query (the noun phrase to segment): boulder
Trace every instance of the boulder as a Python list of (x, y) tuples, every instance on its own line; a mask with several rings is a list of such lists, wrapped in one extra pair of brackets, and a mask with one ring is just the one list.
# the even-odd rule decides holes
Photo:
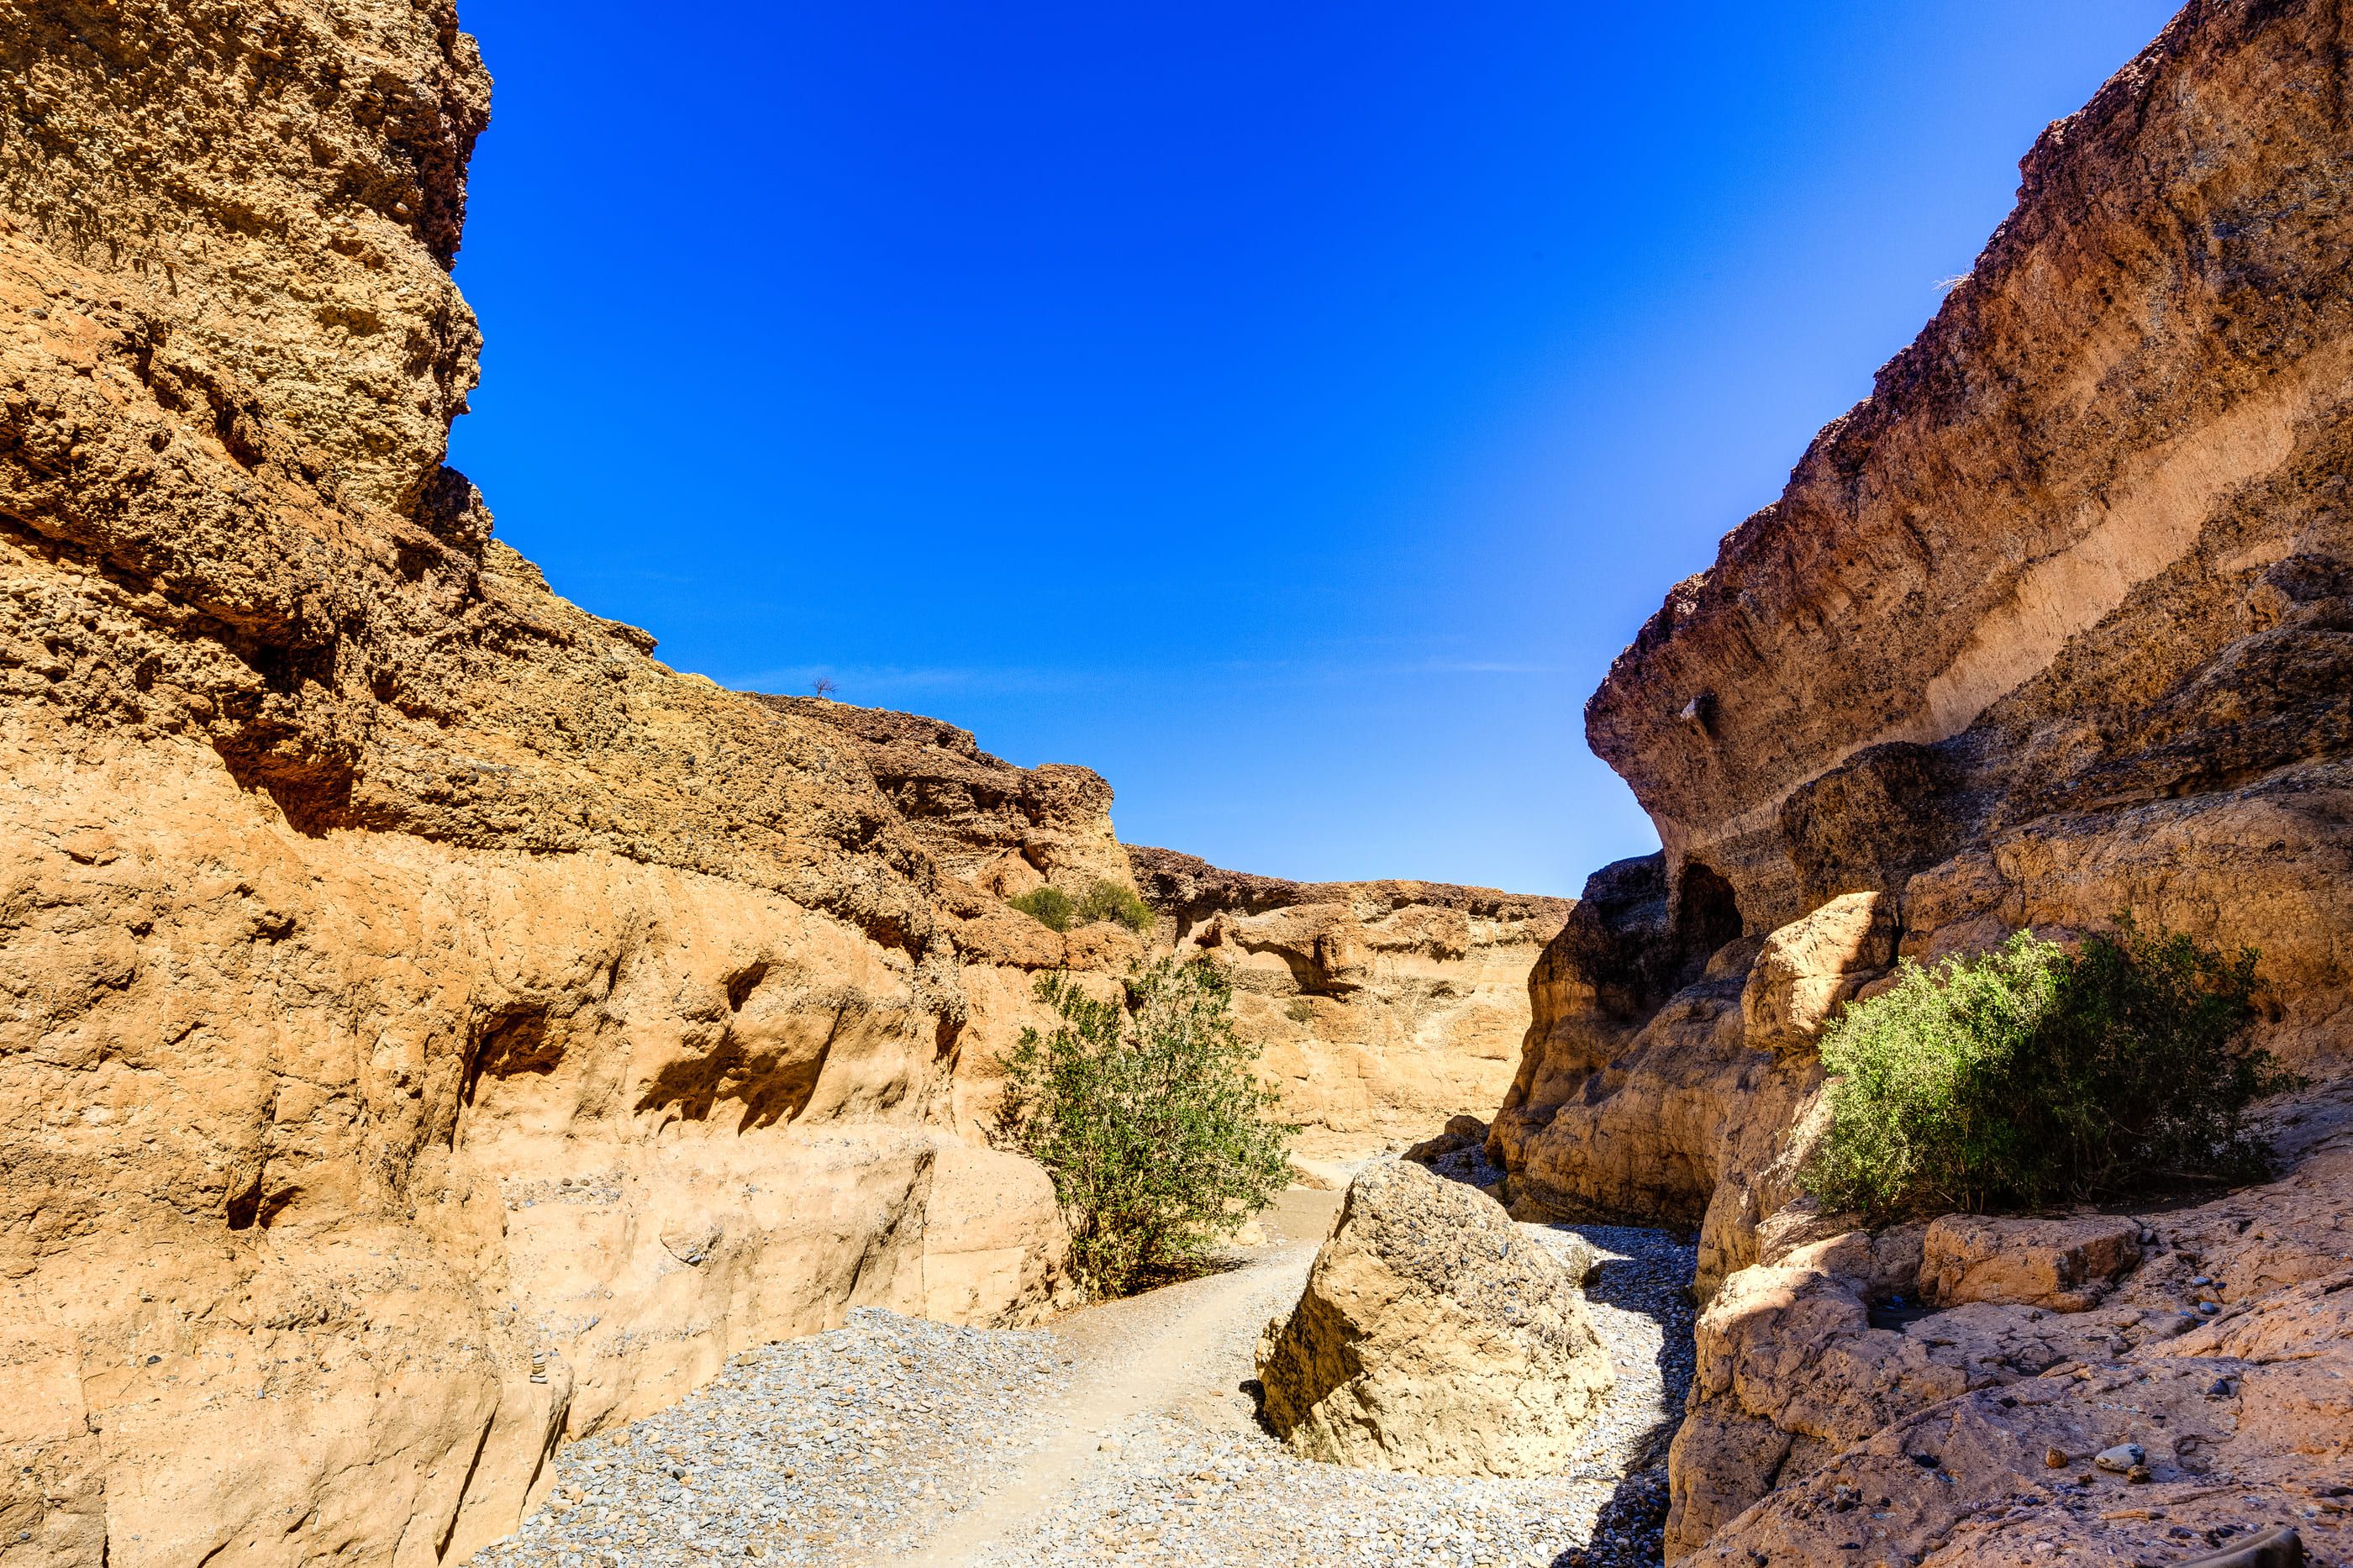
[(2141, 1260), (2140, 1221), (2124, 1216), (2094, 1215), (2049, 1219), (2008, 1218), (1952, 1214), (1934, 1221), (1926, 1232), (1920, 1284), (1922, 1296), (1931, 1304), (1947, 1308), (1976, 1301), (2010, 1302), (2061, 1311), (2081, 1311), (2096, 1304), (2116, 1279)]
[(1740, 1000), (1748, 1045), (1781, 1052), (1810, 1048), (1843, 1004), (1853, 998), (1859, 987), (1894, 963), (1897, 933), (1888, 899), (1877, 892), (1844, 893), (1767, 937), (1750, 970)]
[(1349, 1186), (1337, 1224), (1314, 1260), (1304, 1293), (1291, 1316), (1270, 1322), (1258, 1349), (1268, 1424), (1302, 1456), (1361, 1468), (1440, 1475), (1516, 1477), (1557, 1473), (1581, 1452), (1587, 1423), (1615, 1381), (1609, 1355), (1588, 1318), (1579, 1284), (1590, 1255), (1566, 1258), (1477, 1191), (1391, 1158), (1372, 1163)]

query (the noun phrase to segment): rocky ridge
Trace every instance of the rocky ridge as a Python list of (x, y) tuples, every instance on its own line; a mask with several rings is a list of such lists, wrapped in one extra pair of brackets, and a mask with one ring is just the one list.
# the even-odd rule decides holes
[[(2027, 155), (2018, 206), (1918, 340), (1807, 450), (1782, 498), (1727, 535), (1714, 567), (1675, 588), (1588, 705), (1588, 736), (1652, 813), (1664, 852), (1601, 870), (1535, 968), (1527, 1048), (1488, 1142), (1518, 1212), (1626, 1216), (1696, 1226), (1704, 1310), (1694, 1401), (1673, 1449), (1668, 1554), (1732, 1563), (2176, 1562), (2292, 1524), (2317, 1561), (2334, 1561), (2353, 1470), (2353, 1344), (2332, 1305), (2353, 1277), (2344, 1120), (2353, 868), (2352, 547), (2342, 497), (2353, 396), (2353, 304), (2344, 267), (2353, 151), (2341, 105), (2348, 37), (2331, 6), (2200, 1)], [(2265, 1112), (2283, 1167), (2273, 1184), (2158, 1213), (1952, 1223), (1873, 1235), (1816, 1209), (1793, 1180), (1821, 1127), (1820, 1028), (1895, 960), (1986, 948), (2021, 925), (2061, 934), (2105, 928), (2117, 913), (2263, 954), (2258, 1039), (2314, 1083)], [(2108, 1469), (2093, 1457), (2129, 1443), (2145, 1462)]]

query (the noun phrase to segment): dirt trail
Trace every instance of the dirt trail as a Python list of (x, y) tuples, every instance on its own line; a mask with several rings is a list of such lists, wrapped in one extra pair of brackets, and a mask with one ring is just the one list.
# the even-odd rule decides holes
[(1296, 1299), (1317, 1246), (1337, 1208), (1339, 1193), (1291, 1189), (1261, 1222), (1281, 1244), (1225, 1272), (1078, 1311), (1056, 1325), (1078, 1367), (1069, 1389), (1047, 1409), (1052, 1435), (1028, 1457), (1012, 1477), (923, 1541), (909, 1543), (899, 1561), (910, 1568), (967, 1568), (997, 1543), (1027, 1531), (1118, 1442), (1118, 1434), (1140, 1415), (1185, 1411), (1198, 1420), (1240, 1426), (1250, 1421), (1251, 1402), (1239, 1388), (1253, 1371), (1235, 1349), (1275, 1308)]
[(1177, 1568), (1559, 1568), (1560, 1563), (1655, 1566), (1665, 1505), (1657, 1450), (1679, 1416), (1691, 1376), (1690, 1243), (1655, 1230), (1577, 1226), (1605, 1261), (1586, 1299), (1619, 1373), (1587, 1453), (1567, 1474), (1512, 1480), (1357, 1470), (1302, 1460), (1260, 1428), (1246, 1393), (1259, 1329), (1293, 1304), (1338, 1196), (1293, 1190), (1265, 1221), (1271, 1244), (1245, 1249), (1232, 1270), (1071, 1314), (1047, 1331), (962, 1329), (861, 1307), (837, 1331), (745, 1351), (710, 1383), (656, 1415), (560, 1449), (545, 1502), (514, 1536), (476, 1559), (490, 1568), (707, 1568), (712, 1562), (755, 1558), (766, 1568), (1096, 1568), (1112, 1562)]

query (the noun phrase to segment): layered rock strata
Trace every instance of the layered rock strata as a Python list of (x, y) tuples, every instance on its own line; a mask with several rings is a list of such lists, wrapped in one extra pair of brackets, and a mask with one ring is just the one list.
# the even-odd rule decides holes
[(1267, 1325), (1256, 1355), (1268, 1426), (1303, 1456), (1342, 1465), (1440, 1475), (1537, 1476), (1559, 1472), (1582, 1450), (1581, 1433), (1616, 1376), (1586, 1312), (1580, 1285), (1585, 1268), (1522, 1233), (1489, 1196), (1405, 1161), (1376, 1160), (1353, 1180), (1293, 1312)]
[(1456, 1113), (1493, 1103), (1508, 1084), (1529, 1020), (1528, 977), (1537, 956), (1569, 917), (1572, 900), (1417, 881), (1304, 884), (1228, 871), (1171, 850), (1130, 847), (1135, 883), (1160, 918), (1157, 938), (1181, 953), (1215, 955), (1236, 978), (1236, 1016), (1252, 1037), (1264, 1042), (1260, 1070), (1283, 1095), (1284, 1114), (1303, 1128), (1298, 1146), (1309, 1157), (1344, 1158), (1419, 1139)]
[[(1782, 498), (1728, 534), (1712, 568), (1675, 588), (1588, 705), (1588, 736), (1652, 813), (1663, 853), (1602, 870), (1536, 968), (1527, 1050), (1489, 1140), (1514, 1202), (1546, 1211), (1664, 1218), (1700, 1229), (1700, 1380), (1674, 1454), (1670, 1550), (1743, 1564), (1877, 1559), (1977, 1563), (2200, 1552), (2261, 1522), (2327, 1531), (2348, 1474), (2347, 1334), (2326, 1305), (2353, 1256), (2337, 1219), (2353, 1197), (2335, 1126), (2353, 984), (2353, 533), (2344, 504), (2353, 409), (2353, 132), (2342, 109), (2348, 37), (2332, 6), (2197, 3), (2024, 159), (2019, 205), (1919, 338), (1805, 454)], [(1962, 1224), (1872, 1237), (1802, 1197), (1794, 1179), (1821, 1126), (1820, 1028), (1894, 960), (1986, 948), (2021, 925), (2061, 933), (2104, 928), (2119, 914), (2263, 954), (2260, 1043), (2316, 1085), (2271, 1114), (2284, 1171), (2276, 1184), (2178, 1213)], [(2083, 1467), (2087, 1453), (2129, 1440), (2150, 1456), (2139, 1484)]]
[[(930, 718), (808, 698), (761, 696), (774, 711), (822, 722), (847, 737), (912, 837), (946, 874), (940, 894), (967, 923), (988, 922), (986, 948), (999, 963), (964, 979), (984, 1041), (1003, 1042), (1034, 1018), (1029, 973), (1050, 963), (1108, 979), (1146, 953), (1214, 957), (1235, 980), (1237, 1017), (1246, 1037), (1262, 1044), (1259, 1070), (1282, 1095), (1282, 1113), (1302, 1127), (1297, 1150), (1309, 1162), (1351, 1160), (1416, 1139), (1466, 1108), (1491, 1106), (1507, 1086), (1530, 1017), (1526, 981), (1539, 952), (1567, 918), (1572, 900), (1415, 881), (1307, 884), (1225, 870), (1187, 854), (1120, 843), (1110, 815), (1113, 788), (1091, 769), (1053, 763), (1025, 769), (984, 752), (968, 731)], [(1050, 884), (1076, 897), (1104, 881), (1139, 892), (1156, 919), (1140, 938), (1112, 921), (1052, 933), (1002, 901)], [(996, 1085), (991, 1058), (975, 1055), (958, 1079), (957, 1100), (971, 1120), (984, 1119)]]
[(448, 274), (490, 83), (447, 4), (378, 0), (320, 8), (150, 0), (100, 8), (25, 0), (0, 25), (0, 1554), (13, 1565), (454, 1561), (515, 1522), (554, 1442), (668, 1401), (746, 1344), (836, 1324), (853, 1302), (989, 1322), (1037, 1312), (1056, 1289), (1060, 1233), (1043, 1173), (965, 1137), (957, 1085), (995, 994), (1064, 953), (941, 868), (838, 730), (666, 669), (645, 634), (575, 609), (491, 535), (482, 500), (442, 462), (447, 426), (475, 380), (476, 330)]
[(1050, 884), (1082, 896), (1098, 880), (1134, 889), (1127, 852), (1119, 842), (1110, 815), (1112, 786), (1091, 769), (1063, 763), (1021, 768), (982, 752), (971, 732), (926, 717), (810, 698), (762, 695), (760, 700), (778, 712), (820, 721), (850, 737), (869, 771), (914, 837), (943, 868), (998, 897), (1022, 894)]

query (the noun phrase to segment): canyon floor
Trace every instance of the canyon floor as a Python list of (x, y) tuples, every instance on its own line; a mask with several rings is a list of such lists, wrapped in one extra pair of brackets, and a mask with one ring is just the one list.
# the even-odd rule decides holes
[(1113, 1560), (1188, 1564), (1611, 1564), (1657, 1562), (1664, 1501), (1663, 1455), (1691, 1377), (1690, 1246), (1663, 1230), (1577, 1226), (1607, 1260), (1588, 1297), (1620, 1375), (1586, 1461), (1567, 1475), (1531, 1481), (1448, 1479), (1350, 1470), (1298, 1459), (1257, 1424), (1251, 1358), (1261, 1325), (1294, 1302), (1339, 1194), (1293, 1188), (1265, 1218), (1268, 1245), (1234, 1253), (1224, 1270), (1022, 1331), (963, 1330), (862, 1309), (841, 1329), (741, 1355), (719, 1379), (670, 1410), (561, 1451), (554, 1490), (521, 1532), (477, 1559), (490, 1568), (629, 1568), (735, 1558), (797, 1564), (1050, 1568)]

